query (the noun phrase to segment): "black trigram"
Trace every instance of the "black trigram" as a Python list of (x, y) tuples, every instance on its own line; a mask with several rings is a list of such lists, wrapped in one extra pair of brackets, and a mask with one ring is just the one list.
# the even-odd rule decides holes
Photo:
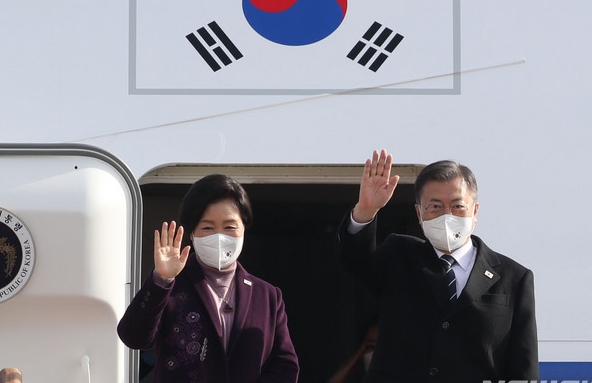
[(199, 37), (192, 33), (186, 36), (187, 39), (197, 51), (214, 72), (220, 70), (222, 65), (227, 66), (233, 62), (233, 59), (237, 60), (243, 57), (242, 53), (238, 49), (230, 39), (218, 25), (214, 20), (206, 26), (210, 28), (202, 27), (197, 30)]
[(363, 35), (361, 40), (356, 43), (347, 56), (350, 59), (356, 61), (361, 65), (375, 72), (377, 71), (402, 40), (405, 37), (397, 33), (393, 35), (393, 31), (377, 22), (374, 22)]

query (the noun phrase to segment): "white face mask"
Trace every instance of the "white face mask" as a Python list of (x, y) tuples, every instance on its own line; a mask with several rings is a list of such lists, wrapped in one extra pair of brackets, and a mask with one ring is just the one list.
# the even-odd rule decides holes
[(199, 258), (203, 263), (211, 267), (221, 270), (230, 266), (236, 261), (242, 249), (244, 237), (234, 237), (223, 234), (214, 234), (203, 237), (193, 237), (193, 247)]
[(473, 217), (458, 217), (452, 214), (445, 214), (431, 220), (426, 221), (422, 221), (422, 226), (424, 234), (433, 246), (437, 249), (444, 251), (452, 252), (462, 246), (470, 236), (473, 230)]

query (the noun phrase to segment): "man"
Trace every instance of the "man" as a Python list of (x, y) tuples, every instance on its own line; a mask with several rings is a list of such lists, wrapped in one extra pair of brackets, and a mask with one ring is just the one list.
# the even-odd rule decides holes
[(362, 376), (368, 368), (372, 358), (377, 336), (377, 332), (378, 328), (376, 324), (372, 324), (367, 330), (363, 340), (356, 351), (346, 360), (342, 363), (334, 374), (328, 379), (328, 383), (344, 383), (352, 381), (362, 381), (357, 375), (360, 366), (364, 368), (361, 370)]
[(0, 383), (21, 383), (22, 381), (22, 376), (20, 370), (16, 368), (8, 367), (10, 368), (3, 368), (0, 372)]
[(338, 237), (338, 253), (345, 268), (365, 282), (376, 295), (379, 302), (379, 330), (373, 358), (364, 382), (413, 383), (427, 382), (470, 383), (504, 380), (539, 380), (533, 273), (509, 258), (491, 250), (473, 233), (479, 208), (476, 179), (469, 169), (452, 161), (442, 161), (426, 166), (418, 176), (415, 185), (416, 213), (428, 242), (415, 237), (392, 234), (378, 247), (376, 243), (376, 214), (391, 198), (400, 176), (390, 177), (392, 156), (383, 150), (373, 152), (373, 158), (366, 161), (357, 204), (342, 222)]

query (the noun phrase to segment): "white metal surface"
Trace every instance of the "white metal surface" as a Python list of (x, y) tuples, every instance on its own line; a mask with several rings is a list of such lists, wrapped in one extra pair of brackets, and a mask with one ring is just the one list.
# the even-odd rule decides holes
[(4, 366), (16, 366), (22, 371), (27, 383), (44, 382), (88, 382), (92, 374), (92, 382), (128, 382), (127, 371), (128, 353), (116, 338), (115, 327), (127, 304), (126, 299), (131, 282), (130, 262), (134, 257), (138, 212), (137, 192), (121, 170), (102, 153), (95, 152), (90, 148), (77, 148), (78, 153), (38, 148), (27, 152), (0, 147), (0, 162), (6, 181), (0, 190), (0, 205), (9, 209), (27, 225), (35, 244), (36, 260), (29, 283), (20, 292), (1, 304), (0, 327), (0, 360)]

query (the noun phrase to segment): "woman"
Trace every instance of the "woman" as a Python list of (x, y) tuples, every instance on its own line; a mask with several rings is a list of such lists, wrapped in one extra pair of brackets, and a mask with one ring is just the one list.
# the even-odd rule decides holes
[[(161, 233), (157, 229), (154, 234), (154, 269), (130, 304), (118, 326), (118, 335), (127, 346), (134, 349), (154, 349), (156, 360), (153, 383), (187, 382), (192, 383), (248, 383), (255, 382), (296, 383), (299, 371), (298, 362), (288, 329), (284, 304), (280, 289), (249, 274), (237, 261), (242, 248), (245, 228), (251, 224), (252, 218), (251, 206), (246, 193), (238, 181), (223, 175), (210, 175), (194, 183), (185, 196), (181, 206), (179, 228), (175, 222), (163, 223)], [(193, 253), (190, 246), (181, 247), (185, 228), (189, 228), (188, 237), (193, 245)]]

